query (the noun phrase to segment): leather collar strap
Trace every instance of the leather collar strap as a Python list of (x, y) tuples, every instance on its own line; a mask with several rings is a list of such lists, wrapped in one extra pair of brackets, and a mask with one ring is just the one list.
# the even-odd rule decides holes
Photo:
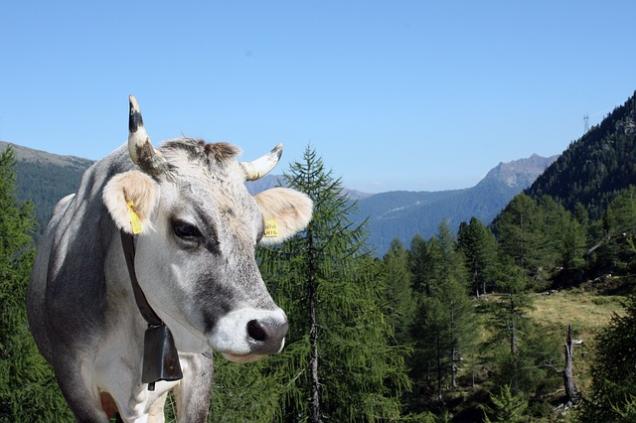
[(152, 308), (148, 302), (137, 280), (134, 264), (135, 252), (135, 237), (127, 232), (120, 231), (122, 246), (134, 295), (137, 306), (141, 314), (148, 324), (144, 338), (144, 344), (142, 378), (142, 383), (148, 383), (148, 389), (153, 392), (156, 382), (161, 380), (172, 381), (183, 378), (175, 343), (170, 330)]
[(134, 236), (121, 230), (122, 245), (127, 266), (136, 303), (140, 312), (150, 327), (164, 325), (164, 323), (152, 308), (148, 302), (138, 282), (134, 266), (135, 250)]

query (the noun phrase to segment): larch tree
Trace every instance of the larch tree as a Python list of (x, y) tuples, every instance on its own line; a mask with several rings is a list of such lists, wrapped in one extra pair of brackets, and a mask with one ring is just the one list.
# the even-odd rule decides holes
[(396, 343), (399, 345), (405, 345), (411, 342), (410, 331), (416, 308), (416, 303), (411, 283), (411, 275), (409, 269), (409, 258), (408, 253), (404, 248), (400, 241), (396, 239), (391, 244), (388, 251), (384, 257), (382, 263), (385, 292), (383, 296), (386, 304), (386, 309), (385, 314), (394, 328)]
[(427, 275), (429, 274), (431, 263), (428, 251), (428, 243), (418, 234), (413, 237), (409, 252), (409, 266), (411, 273), (413, 290), (421, 294), (431, 295), (430, 281)]
[(458, 247), (465, 256), (469, 282), (470, 282), (471, 292), (478, 298), (494, 285), (497, 262), (497, 245), (496, 240), (491, 231), (480, 222), (477, 218), (473, 217), (468, 223), (462, 222), (460, 225), (458, 235)]
[(287, 312), (290, 324), (287, 346), (282, 354), (269, 360), (281, 387), (278, 418), (285, 421), (306, 421), (314, 423), (322, 421), (376, 421), (398, 419), (401, 413), (399, 398), (402, 390), (409, 388), (403, 349), (392, 344), (393, 326), (383, 313), (383, 298), (386, 288), (374, 260), (363, 252), (364, 232), (362, 227), (352, 225), (347, 215), (354, 205), (343, 192), (340, 180), (333, 177), (313, 148), (308, 146), (301, 161), (292, 164), (285, 185), (306, 193), (315, 202), (313, 219), (305, 231), (277, 248), (264, 249), (260, 252), (261, 270), (277, 303)]
[(596, 342), (596, 353), (592, 368), (592, 375), (593, 379), (591, 389), (583, 408), (581, 421), (593, 423), (608, 422), (633, 422), (636, 417), (636, 368), (634, 364), (634, 357), (636, 353), (636, 297), (633, 293), (625, 302), (625, 311), (623, 315), (614, 315), (609, 324), (600, 334)]
[(420, 294), (417, 314), (413, 330), (415, 349), (412, 370), (416, 391), (421, 396), (429, 396), (439, 401), (443, 401), (445, 391), (457, 389), (457, 378), (464, 356), (475, 344), (475, 322), (472, 305), (469, 297), (463, 255), (457, 250), (455, 241), (447, 225), (444, 223), (440, 225), (438, 236), (429, 241), (426, 249), (420, 249), (427, 256), (419, 260), (430, 264), (422, 267), (423, 274), (417, 275), (429, 288)]
[(15, 196), (15, 157), (13, 149), (9, 148), (0, 154), (0, 305), (0, 385), (0, 422), (53, 421), (71, 420), (70, 413), (54, 380), (53, 372), (40, 355), (28, 329), (26, 314), (26, 292), (34, 255), (34, 251), (31, 236), (34, 230), (35, 222), (31, 205), (17, 202)]
[(497, 297), (482, 306), (487, 312), (487, 320), (492, 332), (490, 338), (482, 345), (488, 365), (493, 367), (493, 381), (496, 386), (509, 385), (514, 394), (539, 394), (542, 390), (549, 390), (560, 385), (562, 373), (557, 369), (561, 360), (559, 339), (552, 335), (547, 334), (530, 319), (529, 313), (532, 308), (532, 299), (527, 293), (528, 278), (523, 269), (513, 263), (508, 257), (501, 262), (498, 279)]

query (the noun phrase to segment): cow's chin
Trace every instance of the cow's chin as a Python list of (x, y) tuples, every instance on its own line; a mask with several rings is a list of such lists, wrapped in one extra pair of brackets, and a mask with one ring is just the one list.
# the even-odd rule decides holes
[(264, 355), (258, 354), (235, 354), (224, 352), (221, 354), (228, 360), (235, 363), (244, 363), (258, 361), (264, 357)]

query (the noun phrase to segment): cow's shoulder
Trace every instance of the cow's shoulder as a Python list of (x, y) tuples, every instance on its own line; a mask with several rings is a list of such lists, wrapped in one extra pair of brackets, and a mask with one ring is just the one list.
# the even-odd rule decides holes
[[(112, 176), (126, 170), (133, 165), (128, 158), (126, 149), (120, 147), (108, 156), (89, 167), (83, 175), (77, 192), (61, 199), (55, 207), (54, 213), (38, 251), (39, 260), (34, 269), (33, 279), (37, 288), (43, 291), (39, 296), (46, 316), (47, 332), (54, 333), (59, 342), (66, 343), (87, 337), (104, 326), (103, 313), (106, 303), (105, 268), (105, 259), (110, 243), (116, 234), (115, 228), (106, 210), (102, 200), (103, 187)], [(56, 342), (50, 335), (51, 342)]]

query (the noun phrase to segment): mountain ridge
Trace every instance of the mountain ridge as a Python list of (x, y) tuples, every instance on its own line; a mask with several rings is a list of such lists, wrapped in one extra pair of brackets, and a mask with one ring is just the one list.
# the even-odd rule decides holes
[(369, 235), (368, 240), (373, 253), (383, 255), (392, 240), (397, 238), (407, 245), (417, 233), (424, 238), (428, 238), (437, 232), (438, 225), (443, 221), (447, 222), (452, 230), (456, 230), (461, 222), (476, 217), (486, 224), (490, 223), (514, 196), (530, 185), (546, 168), (557, 159), (558, 155), (544, 157), (534, 154), (529, 157), (508, 162), (501, 162), (493, 168), (474, 186), (462, 189), (435, 191), (390, 191), (376, 194), (358, 201), (358, 207), (352, 216), (355, 223), (359, 223), (368, 218), (367, 222)]

